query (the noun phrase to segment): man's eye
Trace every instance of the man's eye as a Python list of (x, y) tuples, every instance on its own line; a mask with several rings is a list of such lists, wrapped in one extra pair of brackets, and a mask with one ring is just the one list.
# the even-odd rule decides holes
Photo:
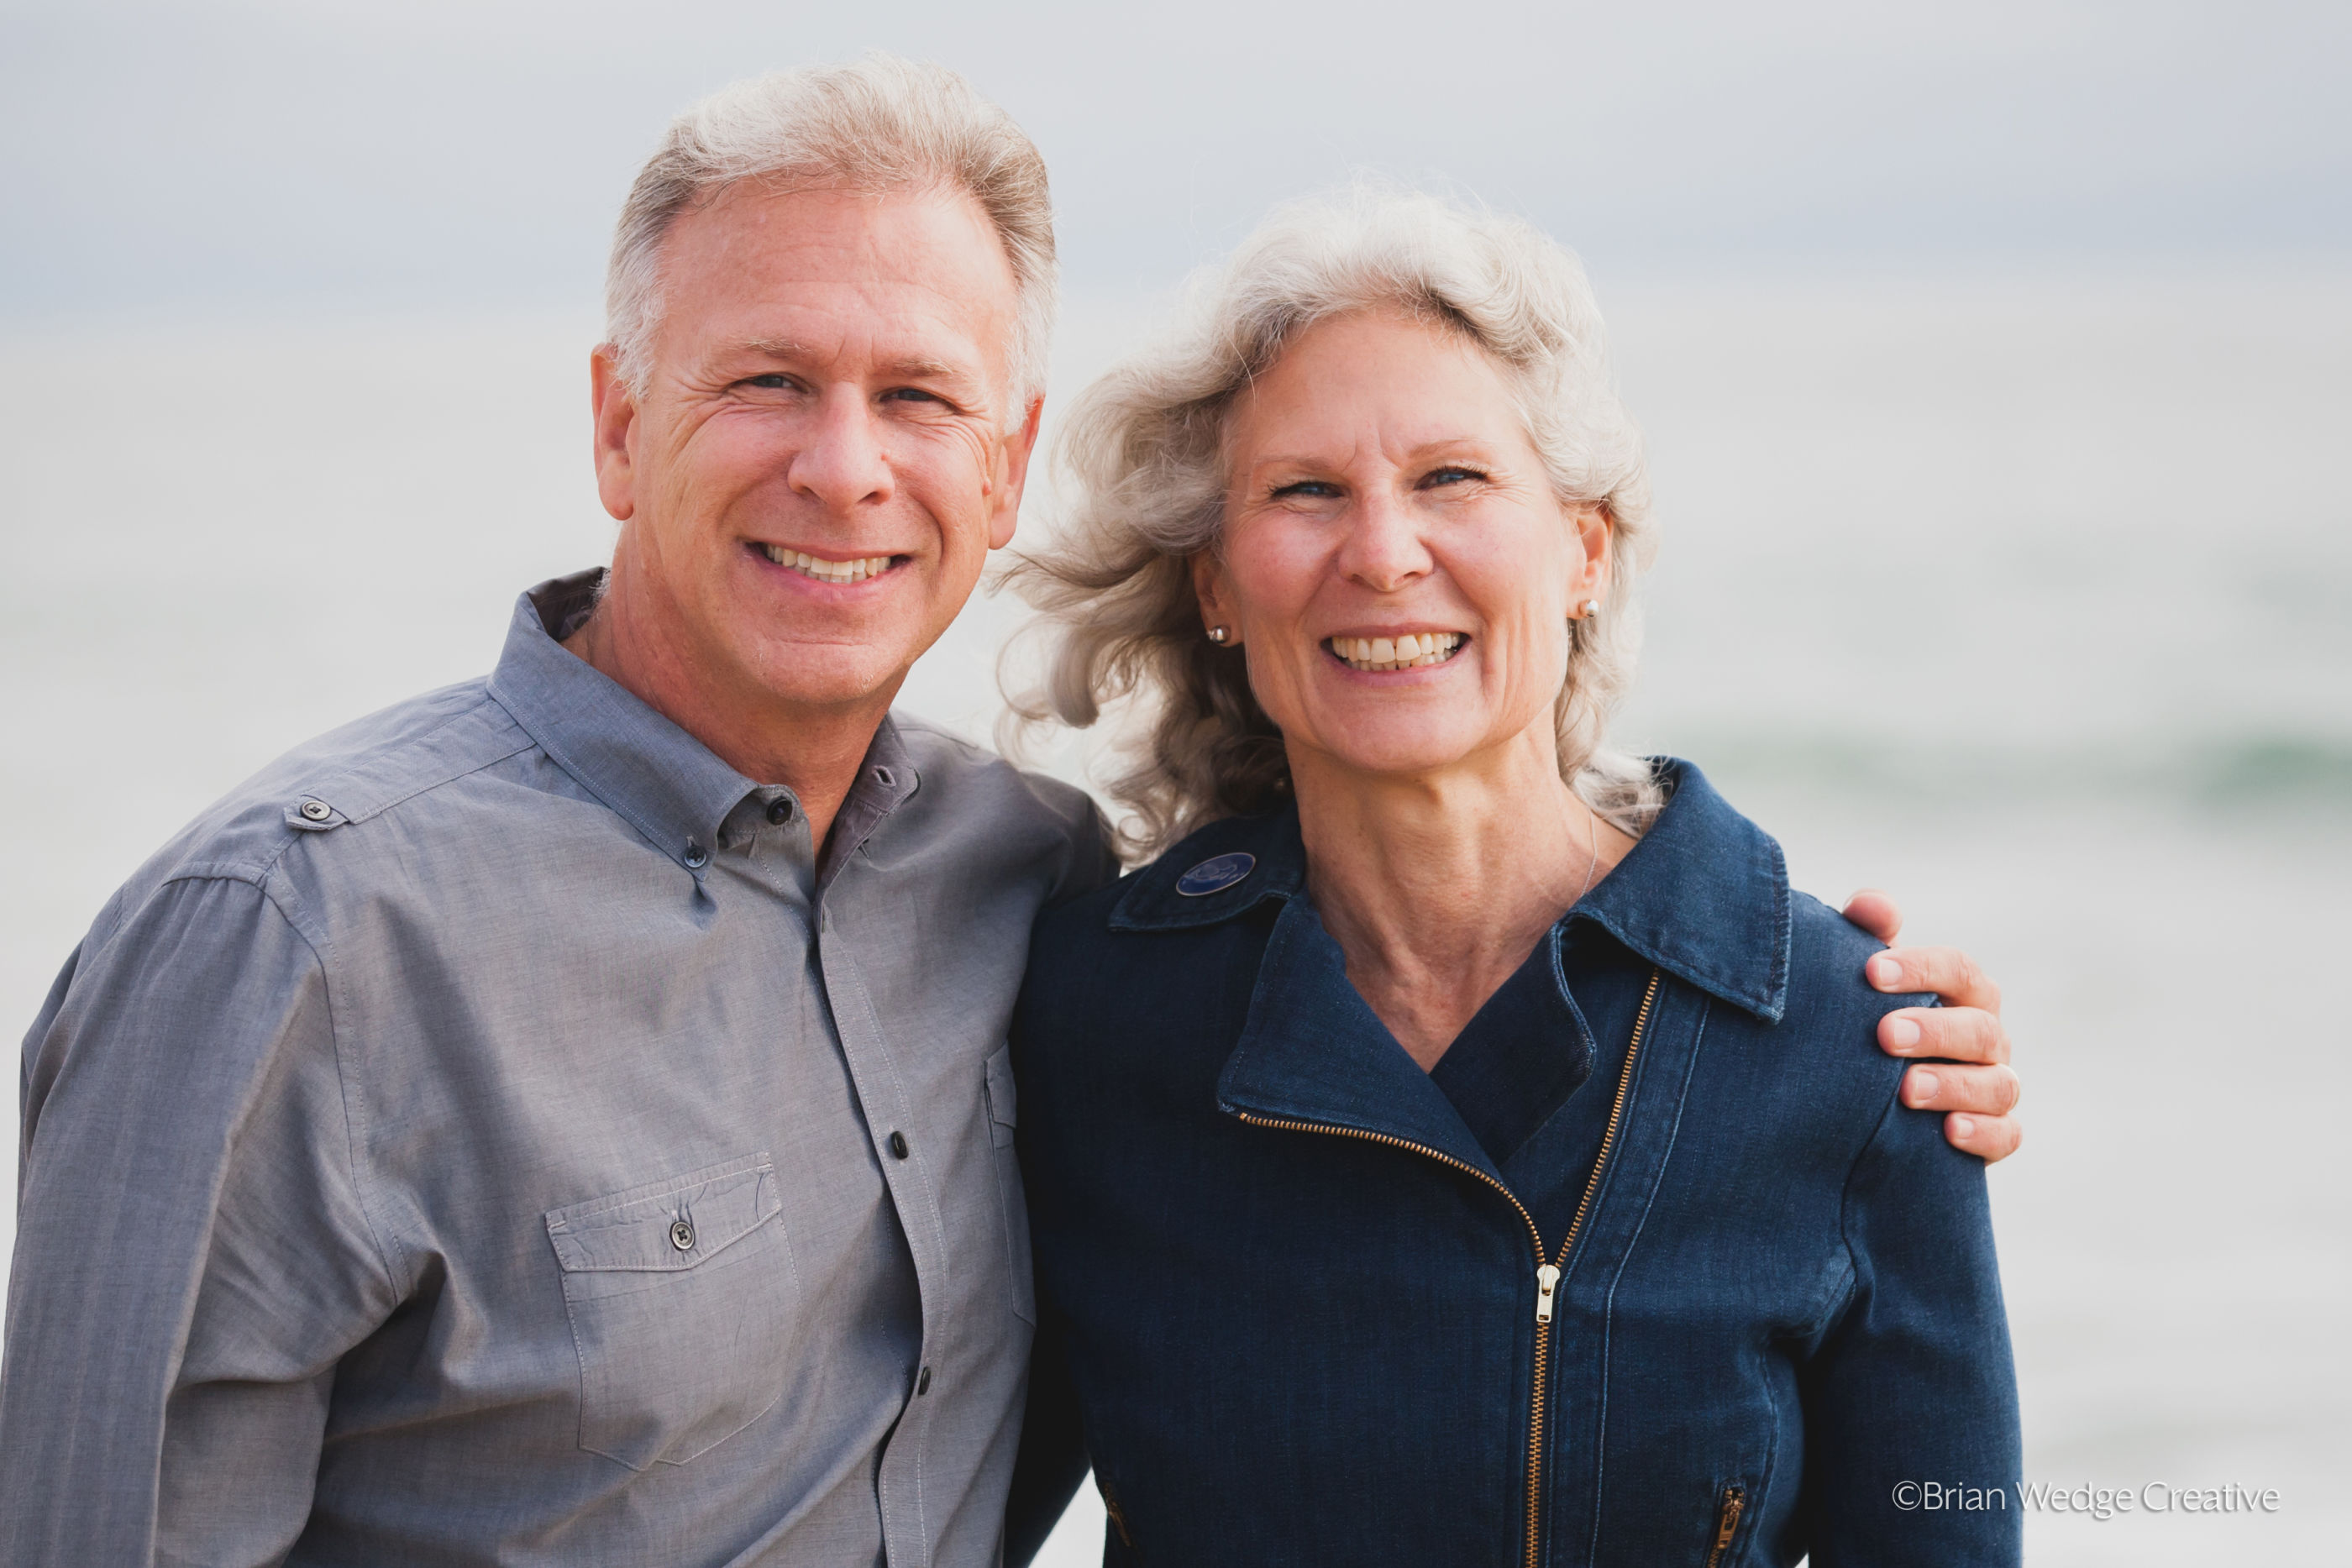
[(935, 393), (919, 388), (897, 388), (883, 394), (884, 401), (896, 401), (916, 402), (926, 402), (945, 405), (945, 400)]
[(1447, 465), (1433, 470), (1420, 482), (1420, 488), (1430, 488), (1454, 484), (1484, 480), (1487, 476), (1476, 469), (1459, 465)]
[(791, 378), (783, 373), (766, 373), (747, 378), (740, 384), (761, 390), (790, 390), (793, 384)]

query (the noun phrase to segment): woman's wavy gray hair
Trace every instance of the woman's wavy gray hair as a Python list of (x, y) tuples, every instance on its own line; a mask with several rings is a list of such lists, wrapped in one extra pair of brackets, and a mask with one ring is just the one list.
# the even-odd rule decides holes
[(1613, 524), (1613, 560), (1601, 614), (1572, 622), (1567, 675), (1554, 708), (1562, 779), (1608, 820), (1638, 835), (1661, 803), (1647, 764), (1603, 750), (1606, 721), (1630, 681), (1638, 641), (1632, 582), (1651, 550), (1643, 444), (1613, 389), (1598, 308), (1578, 259), (1528, 224), (1415, 192), (1360, 186), (1280, 209), (1223, 265), (1194, 281), (1186, 322), (1163, 342), (1113, 368), (1077, 397), (1057, 447), (1072, 503), (1050, 553), (1017, 559), (1003, 579), (1037, 610), (1050, 646), (1042, 686), (1013, 697), (1009, 744), (1040, 723), (1091, 727), (1110, 705), (1131, 704), (1145, 728), (1108, 791), (1129, 812), (1119, 830), (1129, 853), (1146, 857), (1214, 818), (1266, 810), (1286, 797), (1291, 783), (1281, 736), (1250, 691), (1244, 654), (1206, 641), (1189, 561), (1218, 545), (1227, 504), (1226, 419), (1237, 395), (1311, 324), (1366, 309), (1402, 309), (1462, 332), (1490, 354), (1511, 385), (1527, 429), (1563, 503), (1601, 503)]

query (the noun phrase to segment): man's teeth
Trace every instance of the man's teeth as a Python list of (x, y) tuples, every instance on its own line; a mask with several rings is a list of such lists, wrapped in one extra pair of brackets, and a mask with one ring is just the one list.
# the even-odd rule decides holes
[(1327, 640), (1333, 653), (1351, 667), (1370, 671), (1385, 671), (1433, 665), (1451, 657), (1464, 641), (1463, 633), (1433, 632), (1390, 638), (1334, 638)]
[(761, 549), (772, 562), (795, 570), (816, 580), (831, 583), (849, 583), (860, 581), (880, 575), (889, 568), (893, 557), (885, 556), (835, 561), (764, 544)]

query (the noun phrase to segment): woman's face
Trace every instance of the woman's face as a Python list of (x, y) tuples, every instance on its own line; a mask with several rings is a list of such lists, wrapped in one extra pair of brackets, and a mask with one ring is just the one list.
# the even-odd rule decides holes
[(1223, 555), (1195, 558), (1195, 580), (1208, 625), (1223, 625), (1244, 651), (1254, 693), (1284, 735), (1295, 771), (1320, 764), (1353, 773), (1423, 775), (1477, 762), (1516, 744), (1553, 755), (1552, 706), (1566, 675), (1571, 609), (1601, 592), (1610, 530), (1599, 505), (1565, 507), (1556, 498), (1496, 364), (1465, 336), (1394, 313), (1364, 313), (1328, 319), (1302, 334), (1236, 403), (1229, 431), (1229, 486)]

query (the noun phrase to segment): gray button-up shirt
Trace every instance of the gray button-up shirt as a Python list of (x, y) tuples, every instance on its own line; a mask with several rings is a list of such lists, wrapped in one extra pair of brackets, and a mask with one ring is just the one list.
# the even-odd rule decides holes
[(525, 596), (495, 674), (366, 718), (278, 761), (184, 831), (110, 901), (59, 979), (26, 1043), (20, 1215), (0, 1391), (0, 1557), (12, 1563), (992, 1563), (996, 1557), (1034, 1312), (1004, 1036), (1035, 914), (1112, 874), (1097, 815), (1082, 796), (910, 722), (884, 725), (820, 861), (792, 795), (751, 781), (554, 641), (589, 602), (593, 573)]

